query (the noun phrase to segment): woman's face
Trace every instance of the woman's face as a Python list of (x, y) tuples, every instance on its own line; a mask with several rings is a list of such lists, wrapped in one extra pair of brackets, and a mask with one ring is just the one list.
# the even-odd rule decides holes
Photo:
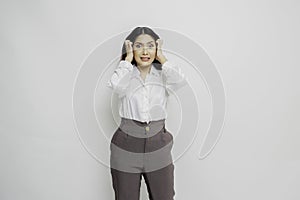
[(154, 60), (156, 56), (156, 44), (154, 40), (150, 35), (146, 34), (142, 34), (138, 36), (133, 44), (133, 46), (134, 58), (138, 66), (143, 67), (147, 67), (151, 65)]

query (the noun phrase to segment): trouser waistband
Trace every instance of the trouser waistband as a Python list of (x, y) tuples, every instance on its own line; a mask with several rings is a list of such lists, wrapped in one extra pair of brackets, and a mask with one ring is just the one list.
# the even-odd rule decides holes
[(133, 119), (123, 118), (122, 116), (121, 121), (121, 123), (119, 127), (122, 131), (129, 135), (136, 137), (142, 138), (146, 138), (151, 137), (158, 133), (163, 129), (165, 129), (165, 119), (150, 121), (149, 123), (145, 122), (141, 122)]

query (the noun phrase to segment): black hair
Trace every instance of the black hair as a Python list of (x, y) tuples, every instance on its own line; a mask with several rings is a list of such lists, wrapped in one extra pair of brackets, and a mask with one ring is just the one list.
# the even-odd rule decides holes
[[(125, 40), (129, 40), (133, 43), (134, 43), (137, 37), (142, 34), (147, 34), (151, 36), (154, 39), (156, 47), (157, 45), (156, 40), (160, 38), (151, 28), (147, 27), (137, 27), (133, 29), (131, 33), (127, 36)], [(122, 55), (120, 60), (125, 60), (125, 59), (127, 55), (126, 50), (125, 44), (123, 41), (122, 51)], [(152, 63), (155, 68), (159, 70), (161, 70), (161, 63), (156, 59), (154, 59), (154, 60)], [(133, 58), (131, 64), (136, 65), (137, 65), (135, 60), (133, 56)]]

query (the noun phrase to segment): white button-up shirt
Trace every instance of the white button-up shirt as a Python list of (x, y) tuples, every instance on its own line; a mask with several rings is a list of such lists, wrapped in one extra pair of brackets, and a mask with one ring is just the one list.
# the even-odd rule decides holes
[(182, 73), (180, 68), (167, 61), (162, 65), (162, 70), (158, 70), (152, 65), (149, 72), (144, 81), (140, 75), (139, 69), (126, 60), (121, 60), (118, 65), (107, 84), (107, 86), (113, 89), (113, 91), (117, 93), (119, 97), (119, 113), (120, 117), (137, 120), (142, 122), (146, 122), (163, 119), (167, 118), (166, 108), (167, 102), (167, 97), (174, 91), (184, 86), (187, 82), (184, 74)]

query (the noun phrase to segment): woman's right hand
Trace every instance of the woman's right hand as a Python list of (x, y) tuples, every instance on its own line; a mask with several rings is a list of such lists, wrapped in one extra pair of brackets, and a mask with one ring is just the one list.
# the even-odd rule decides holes
[(126, 60), (131, 63), (133, 59), (133, 49), (132, 45), (133, 43), (129, 40), (125, 40), (126, 53), (127, 53), (125, 60)]

